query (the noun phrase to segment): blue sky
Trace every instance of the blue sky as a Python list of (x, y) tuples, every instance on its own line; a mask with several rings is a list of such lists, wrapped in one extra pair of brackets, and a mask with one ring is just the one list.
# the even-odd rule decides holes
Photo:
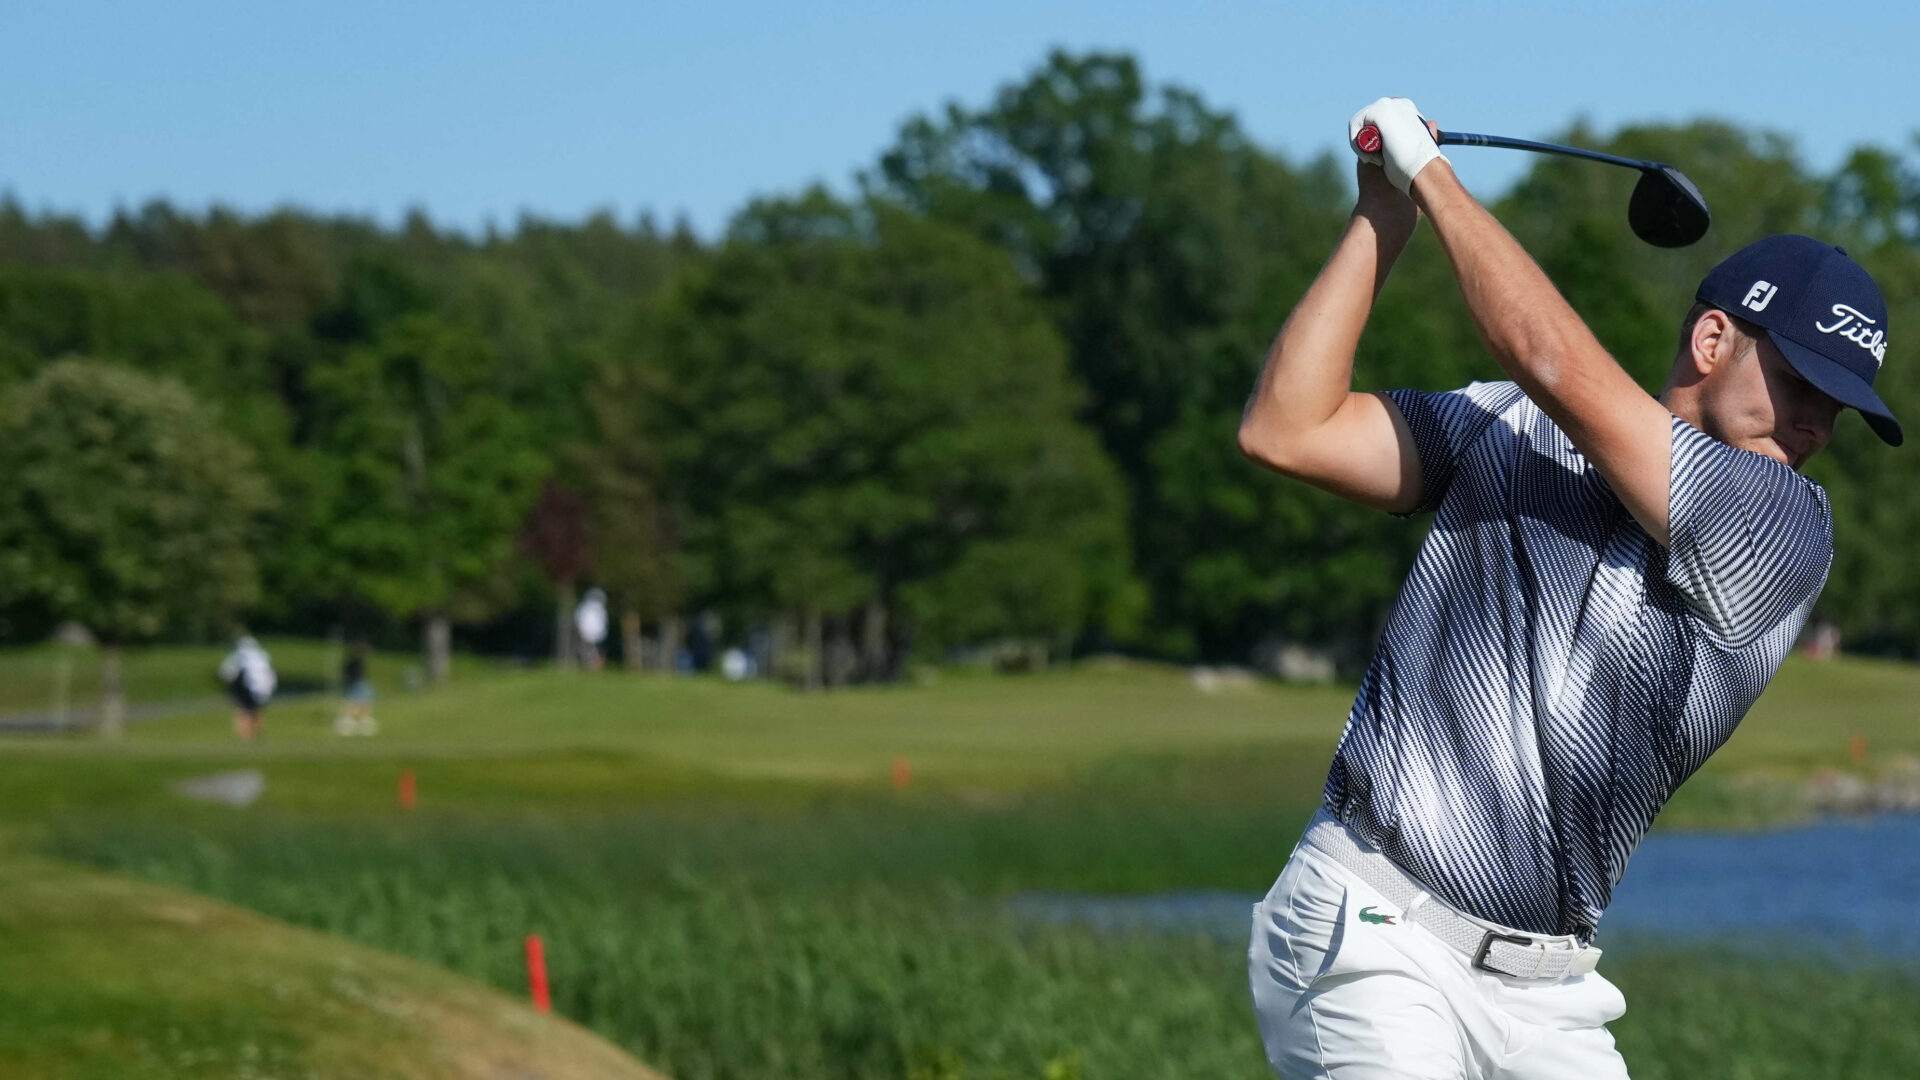
[[(1920, 5), (1774, 3), (1630, 5), (1535, 3), (1308, 5), (1261, 3), (844, 2), (574, 3), (152, 3), (10, 0), (0, 7), (0, 187), (32, 206), (102, 216), (159, 195), (196, 208), (215, 201), (253, 211), (284, 203), (395, 219), (412, 206), (463, 229), (510, 222), (523, 210), (570, 219), (597, 208), (687, 217), (709, 235), (749, 198), (821, 181), (845, 189), (854, 171), (871, 163), (904, 119), (953, 99), (976, 104), (1038, 63), (1049, 47), (1123, 49), (1139, 55), (1151, 80), (1181, 82), (1238, 115), (1257, 142), (1297, 159), (1339, 145), (1349, 113), (1384, 92), (1412, 96), (1444, 128), (1541, 137), (1582, 116), (1601, 126), (1715, 116), (1792, 135), (1810, 164), (1827, 169), (1862, 141), (1907, 147), (1920, 124)], [(1461, 148), (1451, 155), (1471, 184), (1490, 195), (1518, 175), (1525, 155)]]

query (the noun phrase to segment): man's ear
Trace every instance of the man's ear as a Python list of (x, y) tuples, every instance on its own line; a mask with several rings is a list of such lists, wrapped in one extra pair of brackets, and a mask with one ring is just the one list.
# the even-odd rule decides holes
[(1699, 379), (1707, 378), (1717, 369), (1728, 365), (1737, 355), (1739, 343), (1739, 333), (1730, 316), (1717, 309), (1708, 309), (1699, 316), (1693, 327), (1690, 340), (1692, 374)]

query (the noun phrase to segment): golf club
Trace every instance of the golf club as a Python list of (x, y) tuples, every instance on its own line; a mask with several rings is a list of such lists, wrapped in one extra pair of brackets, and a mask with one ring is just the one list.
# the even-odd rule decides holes
[[(1589, 150), (1503, 136), (1440, 131), (1436, 140), (1441, 145), (1483, 146), (1571, 156), (1639, 170), (1642, 175), (1631, 196), (1628, 208), (1628, 222), (1635, 235), (1651, 245), (1666, 248), (1686, 247), (1700, 240), (1712, 222), (1708, 205), (1697, 187), (1680, 171), (1666, 163), (1633, 159)], [(1355, 145), (1365, 153), (1377, 152), (1382, 144), (1377, 127), (1368, 124), (1356, 135)]]

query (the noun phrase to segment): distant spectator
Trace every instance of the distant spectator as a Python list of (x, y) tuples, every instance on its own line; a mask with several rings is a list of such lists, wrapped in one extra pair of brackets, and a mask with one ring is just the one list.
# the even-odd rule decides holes
[(729, 681), (739, 681), (752, 677), (754, 673), (754, 662), (746, 652), (736, 647), (730, 647), (722, 653), (721, 664), (722, 675)]
[(606, 595), (602, 589), (595, 587), (588, 590), (576, 609), (575, 620), (582, 665), (592, 672), (600, 670), (604, 661), (601, 646), (608, 633), (608, 613), (606, 603)]
[(676, 664), (677, 670), (690, 672), (708, 670), (712, 664), (714, 643), (712, 633), (709, 629), (706, 619), (694, 619), (688, 632), (684, 649), (684, 661)]
[(370, 736), (377, 733), (378, 725), (371, 712), (375, 696), (373, 687), (367, 675), (367, 647), (363, 641), (354, 645), (349, 652), (342, 669), (343, 700), (341, 713), (335, 720), (335, 733), (344, 736), (361, 735)]
[(218, 670), (219, 676), (236, 706), (233, 730), (242, 741), (251, 742), (259, 737), (262, 725), (262, 714), (277, 685), (277, 679), (268, 654), (252, 636), (243, 636), (238, 641), (235, 648), (221, 663)]
[(1820, 619), (1803, 636), (1803, 646), (1805, 654), (1813, 660), (1830, 660), (1838, 653), (1841, 641), (1841, 632), (1837, 624), (1827, 619)]

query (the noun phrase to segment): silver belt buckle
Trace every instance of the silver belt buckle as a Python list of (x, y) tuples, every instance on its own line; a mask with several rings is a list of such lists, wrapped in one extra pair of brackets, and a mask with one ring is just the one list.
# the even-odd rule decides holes
[(1497, 941), (1504, 941), (1524, 947), (1535, 947), (1538, 943), (1532, 938), (1527, 936), (1504, 934), (1494, 931), (1487, 931), (1472, 960), (1471, 966), (1476, 969), (1488, 971), (1513, 977), (1520, 977), (1513, 973), (1491, 968), (1486, 963), (1492, 945)]

